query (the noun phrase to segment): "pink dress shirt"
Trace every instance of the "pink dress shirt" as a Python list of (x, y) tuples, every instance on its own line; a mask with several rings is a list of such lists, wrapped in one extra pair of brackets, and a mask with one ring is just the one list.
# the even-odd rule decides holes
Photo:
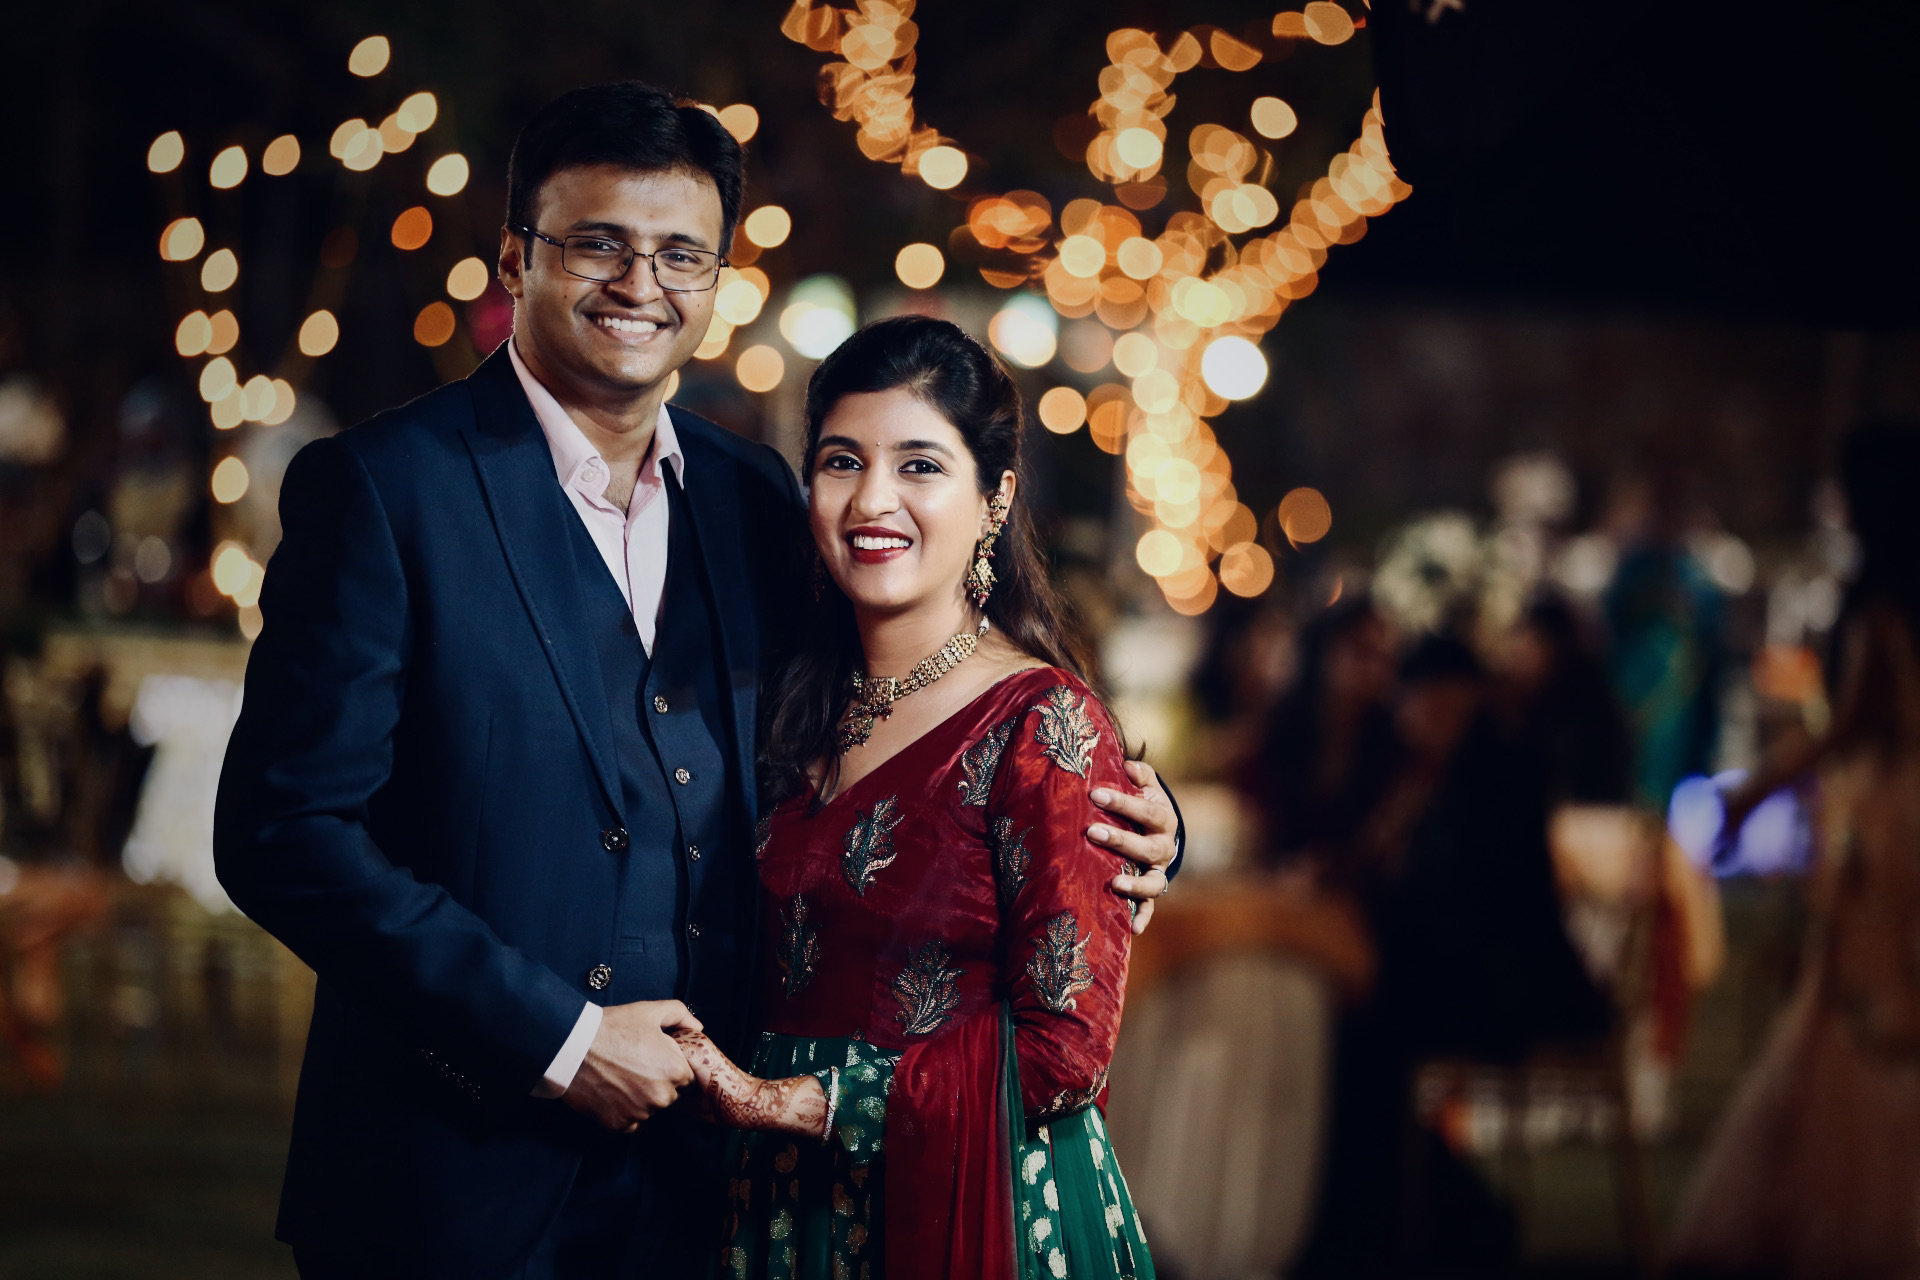
[[(669, 533), (669, 508), (664, 470), (671, 464), (677, 479), (684, 483), (684, 461), (667, 408), (662, 404), (649, 453), (643, 461), (631, 500), (624, 512), (603, 496), (611, 475), (609, 466), (551, 393), (532, 374), (510, 340), (509, 358), (549, 446), (559, 481), (631, 609), (640, 640), (650, 655), (654, 646), (665, 583)], [(533, 1092), (538, 1097), (559, 1097), (570, 1085), (596, 1035), (603, 1017), (601, 1006), (587, 1000), (575, 1026)]]

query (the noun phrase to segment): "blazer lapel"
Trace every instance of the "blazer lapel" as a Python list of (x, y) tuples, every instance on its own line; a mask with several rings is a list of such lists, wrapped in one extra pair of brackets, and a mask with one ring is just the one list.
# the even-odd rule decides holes
[(682, 428), (676, 418), (681, 446), (687, 461), (684, 508), (693, 526), (700, 567), (712, 590), (718, 620), (722, 683), (731, 702), (737, 765), (750, 821), (757, 817), (757, 792), (754, 766), (759, 668), (759, 640), (750, 595), (757, 588), (752, 574), (748, 572), (738, 523), (726, 515), (737, 506), (738, 495), (722, 493), (723, 478), (731, 469), (731, 461), (705, 445), (694, 430)]
[(615, 761), (613, 727), (597, 656), (585, 628), (587, 604), (569, 548), (578, 517), (557, 481), (550, 450), (502, 345), (468, 380), (475, 412), (474, 428), (464, 432), (509, 569), (538, 634), (567, 706), (586, 745), (596, 775), (615, 813), (623, 811), (622, 789)]

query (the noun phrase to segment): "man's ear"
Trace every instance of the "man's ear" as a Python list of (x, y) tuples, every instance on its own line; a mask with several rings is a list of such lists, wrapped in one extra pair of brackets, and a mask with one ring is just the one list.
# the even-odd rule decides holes
[(508, 293), (517, 300), (522, 294), (522, 281), (526, 244), (521, 235), (510, 228), (503, 226), (497, 268), (497, 276)]

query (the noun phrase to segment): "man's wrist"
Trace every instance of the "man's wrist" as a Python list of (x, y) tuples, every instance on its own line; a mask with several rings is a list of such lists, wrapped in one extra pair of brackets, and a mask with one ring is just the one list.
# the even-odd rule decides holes
[(582, 1010), (572, 1030), (544, 1072), (541, 1083), (533, 1089), (533, 1096), (541, 1098), (557, 1098), (563, 1095), (571, 1085), (599, 1030), (604, 1012), (602, 1007), (589, 1001), (584, 1003)]

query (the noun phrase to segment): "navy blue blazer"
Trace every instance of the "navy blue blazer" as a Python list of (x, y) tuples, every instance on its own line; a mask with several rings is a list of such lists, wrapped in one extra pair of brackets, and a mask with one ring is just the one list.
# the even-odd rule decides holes
[[(503, 349), (467, 378), (302, 450), (287, 471), (280, 500), (284, 533), (261, 592), (264, 627), (249, 659), (244, 705), (222, 772), (214, 844), (220, 879), (237, 904), (313, 968), (319, 980), (281, 1209), (280, 1238), (342, 1257), (378, 1258), (396, 1274), (469, 1277), (512, 1267), (554, 1219), (594, 1128), (562, 1104), (528, 1097), (575, 1023), (614, 924), (616, 860), (602, 846), (602, 832), (625, 823), (611, 721), (568, 543), (578, 517), (556, 479), (549, 448)], [(673, 409), (703, 565), (719, 602), (721, 665), (730, 697), (741, 792), (752, 806), (757, 690), (805, 581), (803, 500), (790, 468), (776, 452)]]

